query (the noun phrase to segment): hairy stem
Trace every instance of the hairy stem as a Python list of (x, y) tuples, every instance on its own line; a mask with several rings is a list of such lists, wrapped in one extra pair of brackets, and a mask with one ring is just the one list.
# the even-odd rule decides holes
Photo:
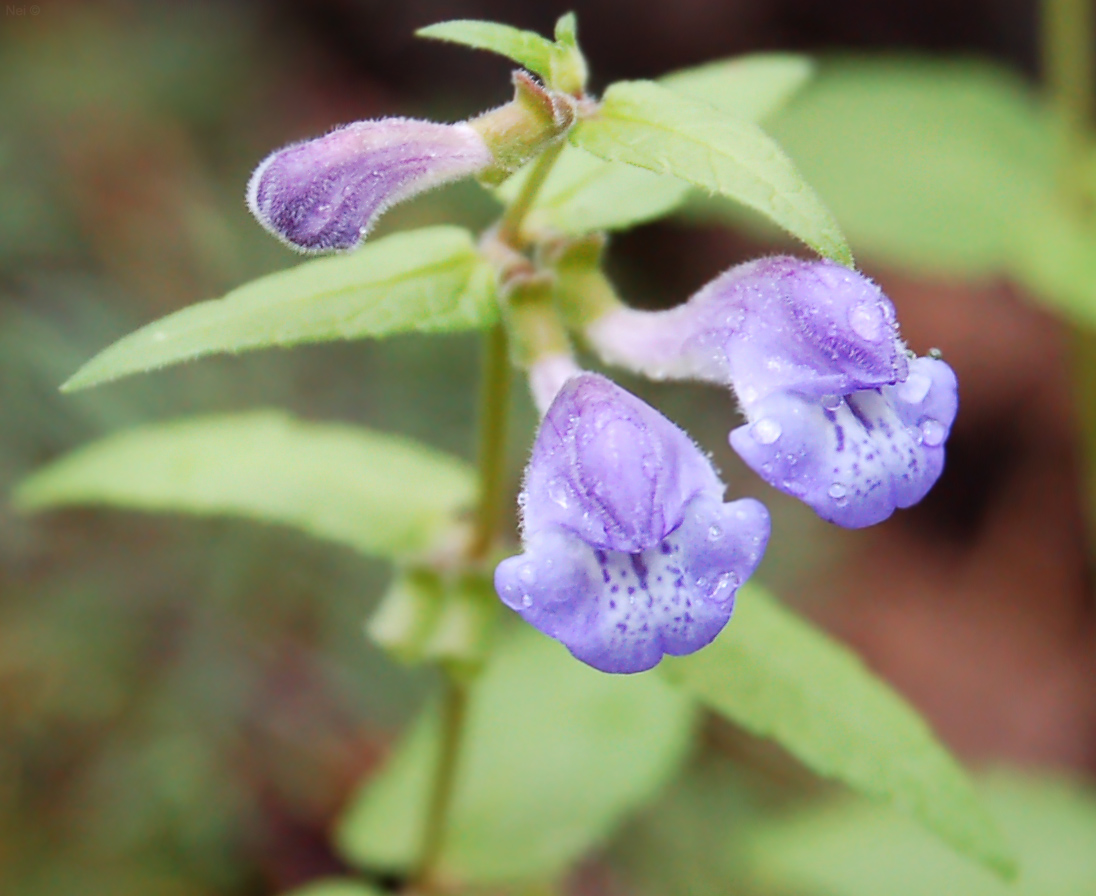
[[(479, 408), (478, 462), (480, 489), (468, 559), (472, 563), (482, 562), (487, 556), (499, 532), (505, 486), (506, 452), (511, 377), (508, 334), (505, 323), (500, 321), (485, 335)], [(468, 687), (466, 679), (447, 667), (442, 708), (442, 729), (439, 761), (430, 793), (419, 861), (412, 879), (413, 890), (423, 892), (433, 891), (437, 883), (438, 866), (444, 845), (464, 732)], [(519, 247), (521, 226), (552, 166), (562, 150), (563, 142), (559, 141), (541, 154), (515, 201), (507, 207), (498, 228), (499, 238), (515, 248)]]
[(500, 239), (515, 247), (521, 247), (521, 226), (537, 195), (545, 182), (552, 167), (565, 146), (565, 141), (561, 139), (547, 148), (540, 156), (525, 181), (519, 193), (504, 212), (498, 230)]

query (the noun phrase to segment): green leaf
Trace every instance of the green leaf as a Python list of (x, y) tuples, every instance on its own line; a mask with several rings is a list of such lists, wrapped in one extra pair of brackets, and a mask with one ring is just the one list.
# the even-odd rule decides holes
[(629, 886), (625, 891), (640, 896), (666, 896), (671, 893), (692, 896), (729, 896), (754, 892), (745, 890), (740, 844), (746, 831), (768, 817), (761, 788), (779, 776), (759, 775), (742, 756), (729, 756), (718, 747), (701, 751), (655, 802), (648, 806), (621, 830), (607, 850), (607, 860)]
[[(608, 162), (573, 146), (567, 146), (559, 156), (527, 217), (525, 227), (533, 233), (541, 228), (575, 236), (597, 231), (622, 229), (664, 216), (682, 204), (690, 192), (690, 186), (677, 178), (662, 175), (626, 164)], [(527, 167), (504, 183), (497, 191), (503, 202), (511, 202), (520, 190), (529, 171)]]
[[(604, 839), (623, 816), (648, 800), (680, 765), (689, 744), (694, 713), (690, 702), (655, 675), (615, 676), (598, 673), (574, 659), (558, 644), (524, 626), (513, 632), (489, 662), (471, 697), (448, 836), (442, 863), (447, 874), (460, 882), (486, 884), (535, 879), (558, 873)], [(423, 813), (438, 751), (438, 717), (432, 711), (415, 726), (378, 777), (367, 783), (340, 824), (336, 838), (343, 854), (355, 864), (374, 869), (405, 869), (413, 863), (421, 837)]]
[(768, 128), (834, 212), (861, 253), (918, 271), (971, 275), (1003, 272), (1023, 247), (1053, 189), (1053, 137), (1047, 116), (1037, 107), (1031, 88), (1000, 67), (972, 61), (865, 59), (828, 63), (796, 100), (772, 119)]
[(398, 557), (431, 548), (459, 510), (472, 502), (475, 492), (475, 477), (464, 463), (410, 440), (345, 425), (306, 423), (279, 412), (269, 411), (183, 420), (140, 427), (88, 445), (36, 472), (17, 488), (14, 499), (21, 509), (34, 510), (76, 505), (104, 505), (149, 511), (172, 511), (203, 515), (229, 515), (290, 526), (377, 556)]
[[(576, 236), (599, 230), (617, 230), (662, 217), (682, 204), (692, 189), (678, 178), (659, 174), (627, 164), (610, 162), (568, 145), (558, 158), (527, 219), (529, 230), (546, 229)], [(673, 73), (660, 80), (663, 85), (740, 118), (758, 121), (782, 106), (811, 74), (811, 64), (803, 57), (775, 54), (756, 54)], [(505, 182), (497, 193), (505, 203), (514, 200), (528, 173), (528, 168)]]
[(572, 12), (568, 12), (560, 17), (557, 21), (554, 28), (554, 35), (556, 42), (562, 46), (569, 47), (577, 47), (577, 16)]
[(146, 326), (115, 343), (83, 366), (62, 388), (72, 391), (209, 354), (324, 341), (380, 337), (403, 332), (449, 332), (486, 327), (495, 320), (494, 273), (480, 255), (470, 234), (461, 228), (442, 226), (396, 234), (371, 242), (354, 253), (307, 262), (297, 267), (260, 278), (230, 292), (224, 298), (196, 304)]
[(742, 589), (733, 622), (710, 647), (684, 659), (666, 658), (663, 672), (711, 708), (755, 734), (774, 739), (813, 771), (842, 781), (864, 794), (894, 803), (955, 847), (1007, 875), (1012, 867), (1012, 853), (978, 799), (967, 776), (912, 707), (864, 667), (855, 655), (780, 605), (762, 589), (751, 585)]
[(814, 70), (814, 63), (808, 57), (779, 53), (761, 53), (736, 57), (670, 73), (659, 79), (661, 85), (695, 100), (706, 103), (735, 118), (756, 122), (766, 120), (783, 107), (810, 79)]
[(347, 879), (338, 879), (332, 878), (314, 882), (284, 895), (287, 896), (381, 896), (382, 891), (376, 889), (363, 883)]
[(415, 32), (417, 36), (450, 42), (488, 51), (504, 56), (546, 79), (550, 78), (553, 58), (558, 51), (554, 43), (538, 34), (495, 22), (476, 20), (453, 20), (424, 27)]
[(978, 867), (965, 862), (899, 815), (881, 812), (868, 804), (840, 801), (755, 828), (749, 843), (755, 877), (779, 890), (809, 896), (938, 896), (945, 893), (966, 896), (1090, 896), (1096, 889), (1096, 794), (1088, 784), (1028, 774), (996, 772), (983, 782), (980, 789), (991, 812), (1018, 848), (1020, 872), (1017, 882), (1008, 886)]
[(672, 175), (710, 192), (724, 195), (756, 210), (827, 257), (851, 266), (853, 258), (834, 218), (777, 144), (754, 124), (724, 116), (710, 106), (675, 93), (652, 82), (619, 82), (609, 87), (598, 115), (580, 122), (570, 133), (572, 143), (600, 157)]

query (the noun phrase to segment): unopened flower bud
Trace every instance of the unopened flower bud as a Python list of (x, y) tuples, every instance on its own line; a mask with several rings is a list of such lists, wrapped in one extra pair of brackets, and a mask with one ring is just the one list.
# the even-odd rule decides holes
[(480, 172), (493, 164), (494, 158), (478, 131), (466, 123), (445, 124), (402, 118), (388, 118), (347, 124), (320, 138), (293, 144), (271, 154), (258, 166), (249, 183), (247, 199), (250, 210), (268, 231), (295, 249), (308, 253), (352, 249), (360, 243), (386, 208), (426, 190)]

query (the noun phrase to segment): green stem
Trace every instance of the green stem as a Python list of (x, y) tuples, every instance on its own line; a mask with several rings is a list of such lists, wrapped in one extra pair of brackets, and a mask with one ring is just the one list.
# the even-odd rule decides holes
[(494, 541), (502, 513), (506, 463), (506, 441), (511, 378), (507, 329), (500, 321), (485, 336), (479, 415), (479, 454), (478, 461), (480, 488), (473, 538), (469, 551), (470, 558), (479, 560), (485, 557)]
[(441, 707), (441, 742), (437, 768), (428, 806), (418, 867), (413, 878), (413, 891), (426, 892), (434, 889), (456, 782), (456, 776), (467, 706), (467, 687), (459, 677), (446, 670), (444, 695)]
[(537, 195), (545, 182), (552, 167), (565, 146), (565, 141), (560, 139), (545, 150), (539, 157), (514, 200), (504, 211), (498, 230), (499, 238), (516, 249), (522, 246), (521, 226)]
[[(508, 334), (505, 323), (500, 321), (485, 335), (479, 413), (478, 462), (480, 489), (468, 559), (472, 564), (483, 561), (488, 555), (497, 535), (502, 514), (506, 463), (506, 444), (511, 378)], [(463, 736), (469, 686), (456, 670), (445, 668), (445, 695), (442, 704), (442, 728), (439, 760), (430, 795), (419, 861), (412, 880), (413, 890), (427, 892), (435, 887), (450, 812)], [(560, 140), (543, 152), (513, 203), (505, 210), (498, 229), (499, 238), (516, 249), (521, 245), (520, 227), (564, 144)]]

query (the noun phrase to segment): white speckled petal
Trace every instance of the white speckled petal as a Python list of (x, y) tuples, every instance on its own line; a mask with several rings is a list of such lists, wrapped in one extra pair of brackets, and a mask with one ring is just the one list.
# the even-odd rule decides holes
[(664, 655), (686, 655), (710, 643), (731, 618), (737, 588), (756, 570), (769, 536), (769, 516), (764, 506), (751, 498), (724, 504), (717, 498), (699, 495), (686, 504), (683, 523), (647, 549), (633, 553), (601, 550), (563, 529), (548, 530), (526, 542), (524, 554), (504, 560), (496, 570), (495, 585), (502, 600), (538, 629), (561, 641), (577, 658), (602, 671), (618, 673), (640, 672), (655, 666)]
[(909, 377), (900, 384), (817, 399), (790, 392), (778, 392), (749, 408), (749, 423), (731, 432), (730, 443), (743, 459), (771, 485), (806, 502), (823, 518), (849, 528), (865, 527), (888, 518), (896, 508), (908, 507), (922, 499), (943, 471), (944, 445), (957, 411), (957, 383), (951, 368), (941, 360), (920, 357), (911, 363)]

